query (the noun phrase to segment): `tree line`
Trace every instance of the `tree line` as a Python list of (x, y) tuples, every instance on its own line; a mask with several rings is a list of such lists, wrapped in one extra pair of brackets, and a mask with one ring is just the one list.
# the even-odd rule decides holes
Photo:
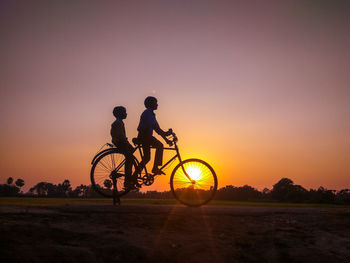
[[(287, 202), (310, 203), (327, 203), (350, 204), (350, 189), (343, 189), (339, 191), (327, 189), (323, 187), (308, 190), (300, 185), (296, 185), (290, 178), (282, 178), (270, 189), (266, 188), (260, 191), (248, 185), (237, 187), (230, 185), (218, 189), (214, 199), (219, 200), (248, 201), (266, 201)], [(81, 184), (73, 189), (69, 180), (64, 180), (62, 183), (56, 184), (45, 182), (39, 182), (26, 193), (21, 192), (21, 189), (24, 185), (24, 179), (18, 179), (14, 182), (14, 178), (8, 177), (6, 184), (0, 184), (0, 196), (27, 196), (50, 197), (69, 197), (74, 198), (78, 197), (82, 198), (101, 197), (98, 193), (95, 192), (91, 185), (85, 185)], [(173, 194), (169, 191), (162, 191), (164, 192), (152, 191), (143, 192), (137, 191), (133, 191), (126, 195), (130, 198), (143, 198), (166, 199), (173, 199)]]
[(72, 198), (79, 197), (83, 198), (94, 197), (100, 197), (100, 195), (94, 191), (91, 185), (87, 186), (82, 184), (78, 186), (73, 189), (71, 185), (69, 180), (65, 180), (57, 185), (52, 183), (46, 182), (40, 182), (35, 185), (29, 189), (29, 191), (25, 193), (21, 192), (21, 188), (23, 187), (25, 183), (23, 179), (17, 179), (15, 183), (13, 183), (14, 179), (10, 176), (7, 180), (6, 184), (0, 184), (0, 196), (4, 197), (17, 196), (29, 196), (48, 197), (68, 197)]

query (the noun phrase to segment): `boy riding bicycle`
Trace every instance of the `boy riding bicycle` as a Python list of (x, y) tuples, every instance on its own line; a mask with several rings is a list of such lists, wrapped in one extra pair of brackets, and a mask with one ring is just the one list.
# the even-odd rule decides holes
[(140, 169), (144, 167), (148, 163), (150, 159), (150, 148), (155, 146), (156, 150), (154, 164), (152, 170), (152, 174), (166, 174), (157, 167), (162, 165), (163, 153), (163, 144), (153, 136), (153, 130), (157, 132), (171, 147), (172, 143), (169, 139), (165, 138), (173, 133), (171, 129), (166, 132), (161, 129), (156, 119), (154, 111), (158, 108), (157, 98), (150, 96), (145, 99), (144, 103), (146, 110), (141, 114), (140, 121), (138, 127), (138, 141), (142, 144), (143, 154), (144, 155), (142, 160), (140, 163)]
[(126, 136), (125, 128), (124, 124), (123, 119), (126, 119), (127, 115), (125, 107), (121, 106), (116, 106), (113, 111), (113, 114), (117, 119), (112, 123), (110, 133), (112, 137), (112, 142), (118, 149), (120, 153), (124, 154), (125, 158), (125, 186), (130, 187), (134, 186), (136, 182), (136, 176), (132, 176), (132, 167), (134, 147), (130, 144)]

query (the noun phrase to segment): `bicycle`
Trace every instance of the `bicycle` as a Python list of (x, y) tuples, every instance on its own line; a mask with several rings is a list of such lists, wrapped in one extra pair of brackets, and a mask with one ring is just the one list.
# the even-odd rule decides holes
[[(161, 172), (171, 163), (177, 158), (179, 162), (173, 170), (170, 177), (170, 188), (175, 198), (184, 205), (197, 207), (208, 203), (214, 196), (217, 190), (217, 177), (214, 170), (209, 164), (202, 160), (193, 158), (182, 161), (177, 143), (178, 139), (175, 133), (172, 132), (169, 138), (172, 143), (169, 147), (164, 147), (164, 150), (171, 150), (177, 153), (160, 168)], [(103, 196), (108, 197), (115, 197), (119, 198), (127, 194), (131, 189), (125, 182), (129, 180), (125, 176), (125, 169), (124, 171), (125, 157), (115, 146), (106, 142), (108, 148), (98, 152), (94, 157), (91, 163), (92, 165), (90, 175), (91, 182), (94, 190)], [(146, 167), (139, 168), (139, 161), (134, 154), (132, 169), (132, 174), (137, 176), (137, 185), (140, 186), (144, 185), (149, 186), (153, 184), (154, 180), (157, 175), (148, 173)], [(137, 137), (131, 140), (135, 146), (134, 153), (138, 150), (143, 159), (142, 146)]]

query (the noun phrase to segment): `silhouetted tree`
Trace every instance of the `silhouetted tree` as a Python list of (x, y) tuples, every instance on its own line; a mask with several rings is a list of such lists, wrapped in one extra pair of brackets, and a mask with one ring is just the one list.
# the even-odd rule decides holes
[(262, 193), (261, 198), (262, 196), (262, 199), (266, 200), (270, 200), (271, 198), (271, 190), (267, 188), (264, 188), (261, 193)]
[[(224, 200), (251, 201), (262, 200), (271, 200), (271, 198), (277, 201), (290, 202), (336, 203), (350, 203), (350, 189), (344, 189), (337, 192), (334, 190), (330, 190), (320, 187), (316, 190), (312, 189), (308, 191), (300, 185), (295, 185), (291, 179), (287, 178), (283, 178), (274, 185), (272, 190), (265, 188), (261, 192), (254, 188), (248, 185), (237, 187), (230, 185), (218, 189), (215, 199)], [(45, 182), (41, 182), (32, 187), (29, 192), (38, 196), (57, 197), (102, 197), (94, 189), (91, 185), (87, 186), (82, 184), (72, 190), (69, 180), (64, 180), (64, 182), (57, 185)], [(135, 198), (173, 199), (172, 191), (166, 191), (162, 192), (154, 191), (141, 192), (139, 190), (128, 193), (128, 197)], [(23, 179), (17, 179), (14, 186), (12, 184), (13, 180), (11, 177), (7, 180), (7, 184), (0, 185), (0, 196), (15, 196), (19, 194), (19, 187), (24, 185)], [(103, 182), (103, 190), (112, 189), (112, 182), (108, 179)], [(207, 191), (203, 191), (201, 194), (205, 195)], [(98, 187), (102, 189), (99, 185), (95, 185)]]
[(70, 181), (66, 179), (62, 184), (63, 189), (65, 197), (66, 196), (68, 196), (70, 191), (72, 190), (71, 186)]
[(262, 190), (262, 194), (267, 195), (271, 193), (271, 190), (267, 188), (265, 188)]
[(342, 189), (344, 190), (340, 190), (336, 195), (336, 201), (339, 203), (350, 204), (350, 189)]
[(62, 184), (58, 184), (57, 187), (57, 192), (58, 196), (66, 197), (70, 195), (69, 194), (72, 190), (70, 183), (70, 181), (66, 179), (67, 180), (64, 180)]
[(323, 187), (319, 187), (317, 190), (311, 189), (310, 188), (308, 201), (314, 203), (333, 203), (335, 200), (335, 190), (330, 190), (326, 189)]
[(81, 184), (79, 187), (81, 191), (81, 196), (83, 197), (87, 197), (87, 194), (88, 186)]
[[(96, 192), (92, 186), (93, 185), (89, 185), (86, 190), (86, 193), (87, 197), (94, 197), (98, 198), (102, 196), (97, 192)], [(102, 187), (100, 187), (98, 184), (94, 186), (97, 186), (95, 187), (101, 188), (101, 190), (102, 192)]]
[(69, 197), (80, 197), (81, 195), (81, 189), (78, 187), (77, 187), (69, 193)]
[(13, 178), (11, 177), (10, 176), (7, 180), (7, 184), (10, 185), (13, 183)]
[(49, 183), (44, 182), (40, 182), (38, 183), (29, 190), (30, 193), (36, 194), (40, 196), (47, 196), (48, 188), (47, 184)]
[(274, 185), (272, 190), (271, 193), (272, 198), (273, 198), (280, 201), (287, 201), (289, 193), (292, 191), (293, 183), (293, 182), (291, 179), (287, 178), (282, 178), (281, 180)]
[(274, 185), (272, 190), (271, 193), (272, 198), (278, 200), (278, 201), (301, 202), (307, 200), (308, 196), (308, 192), (306, 189), (299, 185), (294, 185), (293, 181), (291, 179), (287, 178), (282, 178), (279, 182)]
[(87, 187), (86, 185), (80, 184), (82, 185), (78, 186), (68, 194), (70, 195), (68, 196), (73, 197), (86, 197), (87, 195), (86, 191)]
[(57, 185), (50, 183), (46, 183), (45, 187), (46, 189), (46, 193), (48, 197), (59, 197), (60, 195), (58, 191), (58, 189)]
[(35, 194), (39, 196), (55, 197), (59, 197), (60, 196), (57, 186), (51, 183), (43, 182), (41, 182), (30, 188), (29, 192), (32, 194)]
[(11, 177), (9, 177), (6, 182), (6, 184), (1, 184), (0, 187), (0, 196), (16, 196), (19, 194), (20, 188), (21, 187), (24, 185), (24, 180), (20, 179), (17, 179), (15, 185), (13, 185), (13, 183), (14, 179)]
[(20, 189), (14, 185), (6, 184), (1, 184), (0, 187), (0, 196), (14, 196), (18, 195)]
[(231, 185), (228, 185), (218, 190), (218, 191), (215, 198), (217, 199), (226, 200), (234, 200), (241, 201), (256, 200), (260, 199), (262, 197), (262, 193), (260, 192), (256, 189), (250, 186), (246, 185), (245, 185), (241, 187), (235, 187)]
[(16, 186), (20, 187), (20, 188), (24, 186), (24, 180), (22, 179), (17, 179), (15, 183)]

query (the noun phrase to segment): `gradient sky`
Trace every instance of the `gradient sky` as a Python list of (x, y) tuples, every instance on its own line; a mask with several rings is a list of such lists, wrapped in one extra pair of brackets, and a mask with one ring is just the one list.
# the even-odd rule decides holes
[[(155, 112), (162, 129), (173, 128), (179, 138), (179, 145), (183, 158), (193, 157), (202, 158), (211, 164), (217, 172), (220, 187), (230, 184), (237, 186), (246, 184), (259, 188), (270, 187), (282, 177), (287, 177), (307, 188), (327, 187), (333, 189), (350, 188), (350, 63), (349, 4), (344, 1), (125, 1), (0, 1), (0, 115), (1, 125), (0, 148), (0, 183), (4, 183), (8, 176), (25, 179), (27, 189), (40, 181), (58, 183), (68, 178), (74, 186), (82, 183), (89, 184), (90, 161), (101, 145), (110, 141), (109, 128), (113, 121), (112, 108), (117, 105), (124, 105), (129, 113), (125, 125), (129, 139), (136, 136), (136, 129), (146, 96), (153, 95), (159, 99), (159, 109)], [(145, 189), (169, 190), (169, 176), (161, 178), (151, 187)]]

